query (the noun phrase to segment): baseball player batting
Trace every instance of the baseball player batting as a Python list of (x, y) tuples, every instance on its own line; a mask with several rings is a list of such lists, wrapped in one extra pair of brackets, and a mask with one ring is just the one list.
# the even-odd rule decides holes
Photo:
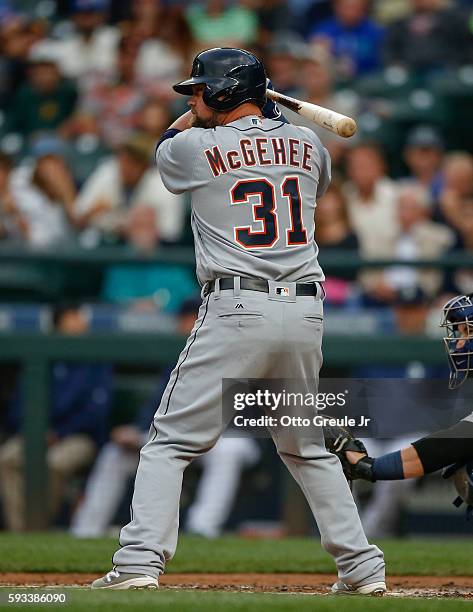
[[(271, 101), (267, 105), (265, 68), (255, 56), (241, 49), (217, 48), (201, 52), (194, 60), (190, 78), (173, 86), (178, 93), (189, 96), (190, 111), (177, 119), (163, 135), (157, 146), (156, 162), (164, 184), (173, 193), (190, 192), (198, 279), (202, 287), (203, 300), (196, 323), (180, 356), (151, 425), (149, 440), (141, 452), (131, 509), (131, 520), (120, 532), (120, 548), (113, 556), (114, 569), (91, 586), (111, 589), (156, 588), (166, 562), (174, 556), (178, 535), (178, 515), (183, 473), (191, 461), (214, 446), (222, 432), (222, 379), (270, 378), (315, 379), (322, 364), (323, 274), (317, 260), (318, 249), (314, 241), (314, 212), (317, 198), (324, 193), (330, 181), (330, 158), (313, 131), (284, 122)], [(333, 586), (333, 593), (383, 594), (386, 590), (384, 557), (379, 548), (368, 543), (338, 458), (325, 449), (322, 428), (317, 428), (310, 439), (288, 431), (284, 437), (272, 434), (279, 454), (305, 494), (316, 519), (324, 548), (333, 556), (340, 580)]]
[[(406, 448), (375, 458), (369, 457), (363, 442), (353, 438), (349, 432), (335, 427), (326, 429), (327, 445), (340, 459), (349, 480), (362, 479), (374, 482), (378, 480), (398, 480), (408, 478), (416, 478), (443, 468), (449, 468), (444, 472), (445, 477), (453, 476), (455, 485), (459, 493), (459, 497), (454, 503), (459, 506), (465, 501), (470, 515), (473, 510), (473, 412), (449, 428), (431, 434), (414, 442)], [(444, 341), (450, 369), (449, 388), (455, 389), (461, 386), (473, 371), (473, 294), (455, 296), (444, 305), (441, 326), (448, 330)]]

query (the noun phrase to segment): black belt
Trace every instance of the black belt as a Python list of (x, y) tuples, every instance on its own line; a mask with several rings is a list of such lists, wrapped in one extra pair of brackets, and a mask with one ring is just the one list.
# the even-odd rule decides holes
[[(324, 291), (322, 285), (317, 282), (311, 283), (296, 283), (296, 296), (312, 296), (316, 297), (320, 294), (324, 295)], [(244, 278), (240, 278), (240, 289), (269, 293), (268, 282), (264, 280)], [(220, 290), (234, 289), (234, 278), (221, 278), (219, 281)], [(206, 295), (214, 291), (215, 287), (215, 281), (211, 281), (206, 284), (205, 293)], [(281, 281), (281, 287), (284, 287), (284, 281)]]

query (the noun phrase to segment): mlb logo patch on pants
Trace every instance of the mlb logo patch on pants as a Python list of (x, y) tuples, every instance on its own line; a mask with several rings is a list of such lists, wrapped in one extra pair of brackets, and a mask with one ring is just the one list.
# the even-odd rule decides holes
[(285, 297), (289, 296), (289, 288), (287, 287), (276, 287), (276, 294)]

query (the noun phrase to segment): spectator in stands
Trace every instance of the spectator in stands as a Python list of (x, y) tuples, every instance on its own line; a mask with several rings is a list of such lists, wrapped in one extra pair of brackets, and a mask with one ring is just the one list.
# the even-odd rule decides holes
[(144, 40), (151, 39), (155, 37), (160, 26), (160, 24), (166, 20), (166, 8), (162, 2), (158, 0), (131, 0), (130, 5), (130, 19), (121, 24), (121, 29), (128, 34)]
[[(386, 166), (383, 153), (379, 146), (374, 143), (360, 143), (348, 152), (346, 165), (348, 181), (344, 186), (344, 194), (348, 202), (348, 212), (351, 226), (357, 237), (360, 247), (360, 254), (367, 259), (382, 259), (388, 257), (390, 252), (390, 246), (397, 235), (398, 227), (396, 212), (396, 184), (386, 175)], [(379, 272), (375, 270), (365, 270), (359, 274), (358, 279), (362, 288), (367, 288), (368, 292), (379, 277)], [(376, 305), (366, 299), (366, 305)]]
[[(466, 254), (473, 258), (473, 191), (468, 196), (464, 196), (458, 204), (458, 212), (461, 219), (461, 223), (458, 228), (459, 230), (459, 240), (457, 244)], [(467, 267), (455, 270), (449, 279), (449, 282), (446, 290), (454, 294), (468, 294), (473, 293), (473, 269), (471, 265)]]
[(163, 98), (169, 98), (172, 93), (171, 85), (175, 82), (186, 69), (192, 48), (192, 36), (187, 22), (185, 18), (183, 6), (166, 4), (155, 0), (134, 0), (131, 8), (132, 12), (131, 19), (125, 22), (121, 26), (126, 35), (137, 41), (139, 45), (139, 51), (136, 63), (136, 74), (141, 83), (152, 80), (153, 89), (152, 93)]
[(246, 0), (242, 3), (255, 11), (258, 21), (259, 26), (258, 39), (258, 44), (263, 47), (267, 47), (268, 43), (281, 32), (287, 29), (289, 21), (292, 17), (287, 0)]
[(414, 128), (408, 133), (404, 153), (404, 159), (408, 167), (411, 178), (425, 188), (429, 190), (431, 196), (435, 201), (439, 197), (443, 181), (441, 167), (444, 154), (444, 142), (438, 130), (431, 126), (427, 125), (419, 125)]
[(291, 32), (286, 31), (279, 34), (268, 47), (267, 54), (266, 66), (268, 74), (272, 81), (274, 89), (284, 94), (297, 97), (301, 94), (299, 87), (300, 83), (298, 72), (299, 68), (299, 61), (303, 56), (306, 51), (303, 40), (298, 36)]
[(385, 52), (385, 60), (388, 65), (400, 65), (410, 70), (418, 72), (435, 71), (471, 62), (472, 52), (472, 37), (468, 30), (468, 25), (461, 12), (455, 7), (445, 7), (442, 0), (411, 0), (412, 13), (391, 25), (387, 33)]
[(74, 237), (76, 228), (81, 224), (75, 214), (74, 205), (76, 194), (74, 181), (65, 157), (66, 151), (64, 143), (55, 136), (42, 136), (35, 141), (31, 149), (31, 154), (35, 160), (31, 173), (20, 171), (12, 183), (12, 192), (18, 208), (25, 220), (27, 228), (26, 235), (28, 243), (32, 246), (40, 248), (69, 243)]
[[(299, 78), (299, 97), (308, 102), (331, 109), (348, 116), (357, 117), (359, 109), (357, 94), (349, 95), (346, 91), (338, 92), (334, 90), (334, 59), (325, 48), (305, 46), (305, 54), (301, 58), (298, 72)], [(339, 167), (349, 145), (348, 141), (334, 135), (326, 129), (317, 126), (311, 121), (287, 109), (283, 108), (284, 115), (292, 123), (308, 127), (316, 133), (330, 153), (333, 168)]]
[[(351, 229), (348, 216), (347, 201), (341, 189), (336, 182), (332, 182), (324, 196), (317, 200), (317, 204), (315, 216), (315, 239), (323, 255), (328, 251), (346, 249), (351, 252), (358, 251), (358, 239)], [(329, 303), (344, 303), (349, 299), (352, 287), (348, 280), (354, 280), (356, 274), (351, 271), (342, 271), (327, 276), (324, 286)]]
[(119, 41), (119, 33), (118, 28), (106, 24), (108, 0), (71, 0), (72, 18), (74, 30), (61, 40), (55, 41), (48, 40), (44, 43), (55, 51), (62, 74), (70, 79), (78, 79), (79, 86), (85, 85), (92, 74), (96, 72), (109, 75), (114, 71), (116, 62), (117, 48)]
[(309, 35), (309, 40), (315, 44), (320, 44), (329, 48), (337, 60), (337, 73), (344, 78), (353, 78), (367, 73), (381, 67), (381, 52), (384, 34), (383, 29), (369, 18), (369, 0), (334, 0), (334, 16), (314, 26)]
[(33, 46), (44, 38), (46, 31), (46, 21), (32, 20), (5, 8), (0, 18), (0, 105), (4, 108), (9, 107), (16, 92), (24, 83), (27, 73), (30, 51)]
[[(178, 55), (187, 67), (193, 55), (194, 41), (193, 36), (186, 17), (186, 4), (175, 3), (177, 4), (169, 4), (167, 8), (167, 19), (159, 31), (158, 38), (166, 42), (172, 51)], [(186, 67), (183, 72), (186, 73)]]
[(156, 144), (164, 132), (171, 123), (171, 119), (168, 106), (156, 99), (151, 98), (146, 101), (138, 116), (137, 123), (137, 128), (141, 136), (144, 140), (148, 141), (150, 150), (154, 151)]
[(396, 201), (396, 187), (393, 181), (386, 175), (386, 166), (383, 153), (379, 146), (374, 143), (360, 143), (350, 150), (347, 156), (347, 173), (349, 180), (344, 187), (344, 192), (348, 202), (348, 211), (351, 225), (358, 239), (362, 256), (373, 259), (385, 256), (387, 248), (397, 234)]
[(62, 78), (58, 68), (55, 54), (45, 49), (41, 50), (40, 46), (36, 46), (31, 49), (29, 58), (28, 79), (17, 91), (13, 99), (7, 118), (8, 129), (13, 132), (17, 132), (29, 137), (36, 132), (57, 129), (71, 116), (75, 108), (77, 99), (77, 91), (74, 84)]
[[(50, 418), (50, 427), (47, 438), (47, 461), (49, 472), (49, 486), (50, 516), (53, 521), (60, 509), (64, 496), (65, 488), (73, 476), (89, 466), (94, 458), (97, 447), (105, 441), (112, 386), (112, 368), (107, 365), (91, 363), (80, 364), (56, 361), (52, 368)], [(24, 529), (23, 439), (20, 432), (24, 410), (23, 399), (24, 390), (18, 385), (9, 407), (8, 423), (11, 436), (0, 449), (1, 496), (7, 528), (14, 531), (20, 531)], [(82, 310), (76, 307), (66, 306), (56, 309), (54, 317), (55, 328), (58, 333), (74, 336), (86, 333), (89, 324)]]
[(423, 335), (426, 331), (430, 309), (430, 298), (424, 294), (421, 290), (414, 292), (408, 290), (405, 293), (399, 292), (392, 303), (395, 325), (395, 332), (404, 335)]
[[(102, 296), (104, 300), (117, 303), (137, 309), (151, 311), (158, 309), (168, 312), (176, 312), (184, 300), (197, 291), (197, 287), (193, 272), (189, 269), (181, 266), (156, 263), (145, 263), (140, 266), (136, 264), (115, 264), (108, 269), (105, 275)], [(156, 222), (156, 210), (149, 206), (138, 204), (129, 211), (125, 234), (127, 246), (135, 253), (152, 257), (159, 243), (159, 226)]]
[(0, 239), (9, 238), (7, 239), (27, 240), (29, 233), (29, 226), (24, 216), (17, 205), (16, 199), (12, 191), (12, 187), (11, 180), (13, 164), (12, 159), (5, 154), (0, 152)]
[(102, 139), (100, 127), (97, 119), (92, 114), (83, 112), (77, 112), (67, 123), (62, 129), (61, 133), (66, 142), (68, 149), (68, 157), (76, 185), (81, 188), (86, 181), (100, 163), (110, 156), (111, 152)]
[(258, 25), (257, 18), (254, 12), (246, 7), (239, 1), (228, 5), (222, 0), (207, 0), (202, 4), (190, 4), (187, 9), (186, 14), (187, 21), (195, 41), (196, 51), (211, 47), (221, 46), (234, 47), (246, 47), (256, 41)]
[[(432, 212), (432, 203), (429, 192), (419, 185), (408, 182), (398, 187), (397, 204), (397, 217), (399, 232), (387, 247), (386, 256), (393, 259), (418, 260), (439, 258), (455, 244), (455, 235), (449, 228), (442, 224), (435, 223), (431, 218)], [(376, 282), (365, 283), (365, 289), (371, 297), (382, 303), (423, 304), (435, 297), (442, 284), (442, 274), (434, 270), (426, 269), (419, 270), (412, 267), (399, 265), (387, 268), (380, 272)], [(377, 277), (373, 273), (372, 282)]]
[[(158, 385), (150, 400), (142, 406), (133, 424), (116, 427), (110, 432), (110, 441), (103, 448), (96, 462), (88, 480), (83, 501), (71, 520), (71, 533), (78, 537), (96, 537), (105, 535), (113, 520), (130, 478), (135, 474), (138, 462), (139, 450), (147, 440), (151, 424), (172, 371), (173, 365), (164, 369)], [(256, 462), (259, 456), (259, 450), (254, 440), (247, 438), (228, 438), (222, 437), (217, 444), (207, 455), (203, 463), (204, 470), (198, 489), (195, 502), (188, 511), (188, 528), (195, 533), (211, 537), (218, 535), (230, 511), (238, 486), (242, 471)], [(184, 336), (188, 336), (193, 328), (201, 300), (192, 298), (185, 301), (179, 310), (178, 331)]]
[(445, 156), (443, 167), (444, 182), (442, 191), (439, 197), (439, 214), (440, 218), (450, 225), (458, 232), (463, 232), (463, 204), (471, 199), (473, 192), (473, 157), (470, 153), (464, 152), (453, 152)]
[(76, 211), (83, 225), (91, 225), (105, 234), (118, 239), (123, 236), (128, 216), (128, 211), (137, 204), (149, 206), (156, 211), (155, 225), (161, 241), (172, 242), (178, 240), (182, 230), (184, 207), (183, 197), (172, 194), (165, 188), (156, 169), (150, 167), (152, 156), (149, 146), (149, 141), (135, 135), (118, 148), (114, 156), (100, 164), (82, 188), (76, 202)]
[(411, 0), (372, 0), (372, 17), (379, 23), (386, 25), (402, 18), (411, 13), (412, 9)]
[(332, 0), (288, 0), (288, 8), (294, 20), (294, 29), (307, 39), (308, 36), (315, 24), (325, 20), (333, 16), (333, 4)]
[(317, 200), (316, 215), (316, 223), (315, 236), (317, 244), (325, 251), (329, 249), (348, 249), (353, 251), (357, 251), (359, 246), (358, 240), (350, 225), (347, 200), (341, 188), (336, 182), (332, 182), (328, 189), (323, 197)]
[(96, 74), (90, 85), (83, 94), (80, 101), (80, 110), (96, 117), (101, 128), (104, 141), (110, 146), (116, 146), (123, 143), (133, 132), (136, 127), (137, 117), (146, 97), (146, 86), (138, 81), (136, 70), (136, 64), (139, 48), (139, 42), (129, 37), (122, 37), (118, 49), (116, 74), (111, 76)]

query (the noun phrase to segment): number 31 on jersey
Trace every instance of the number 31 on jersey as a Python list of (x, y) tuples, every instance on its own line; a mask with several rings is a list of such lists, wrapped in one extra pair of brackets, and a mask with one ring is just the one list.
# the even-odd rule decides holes
[[(275, 185), (265, 178), (257, 179), (241, 180), (236, 183), (230, 191), (232, 204), (250, 204), (250, 197), (255, 196), (259, 199), (252, 202), (253, 222), (261, 221), (264, 229), (256, 231), (249, 226), (236, 227), (234, 231), (235, 240), (246, 249), (261, 248), (270, 248), (275, 244), (279, 237), (278, 217), (276, 213), (276, 206)], [(286, 230), (286, 246), (308, 244), (307, 230), (303, 227), (302, 212), (302, 204), (298, 177), (285, 177), (280, 187), (282, 195), (288, 199), (291, 227)]]

